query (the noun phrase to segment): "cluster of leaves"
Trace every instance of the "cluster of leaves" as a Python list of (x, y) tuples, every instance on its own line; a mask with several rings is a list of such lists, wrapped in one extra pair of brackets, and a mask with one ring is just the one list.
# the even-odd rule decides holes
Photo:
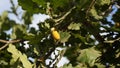
[[(112, 22), (108, 22), (106, 18), (111, 13), (113, 9), (111, 8), (114, 6), (119, 6), (120, 1), (118, 0), (67, 0), (18, 0), (19, 5), (26, 11), (22, 16), (23, 24), (17, 23), (13, 20), (10, 20), (8, 17), (9, 12), (4, 12), (0, 17), (0, 57), (1, 55), (0, 62), (0, 67), (13, 67), (17, 68), (21, 67), (28, 68), (37, 67), (35, 68), (42, 67), (56, 67), (56, 63), (61, 59), (57, 57), (60, 56), (64, 56), (68, 58), (70, 62), (61, 67), (62, 68), (95, 68), (93, 67), (97, 68), (114, 67), (112, 68), (120, 67), (120, 40), (120, 28), (119, 30), (120, 24), (120, 20), (118, 19), (120, 14), (120, 10), (118, 8), (118, 11), (113, 16), (113, 20), (115, 23), (114, 25)], [(50, 16), (51, 17), (43, 22), (38, 23), (39, 29), (37, 30), (29, 25), (33, 22), (32, 21), (33, 14), (37, 14), (35, 13), (42, 13)], [(59, 32), (61, 38), (58, 42), (52, 38), (50, 29), (51, 27), (55, 27)], [(55, 51), (57, 47), (65, 48), (66, 49), (64, 53), (61, 52), (60, 51), (58, 55), (54, 54), (55, 55), (55, 59), (51, 58), (51, 54)], [(4, 42), (1, 40), (9, 40), (13, 41), (16, 40), (20, 40), (19, 42), (15, 42), (15, 43), (8, 41), (9, 42)], [(17, 16), (16, 11), (17, 7), (14, 6), (14, 9), (12, 6), (12, 10), (16, 10), (13, 12), (11, 12)], [(48, 63), (48, 65), (44, 62), (48, 59), (54, 60)], [(28, 44), (29, 48), (25, 48), (25, 42), (28, 41), (27, 46)], [(10, 46), (3, 49), (2, 49), (4, 45), (8, 45)], [(34, 59), (34, 61), (28, 60), (29, 57)], [(13, 31), (9, 33), (8, 34), (9, 31)], [(54, 61), (57, 59), (58, 61)]]

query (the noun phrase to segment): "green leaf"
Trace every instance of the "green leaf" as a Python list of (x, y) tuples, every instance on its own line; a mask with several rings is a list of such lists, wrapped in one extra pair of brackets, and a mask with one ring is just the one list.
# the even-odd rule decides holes
[(61, 37), (60, 42), (62, 43), (67, 42), (71, 35), (70, 36), (69, 32), (65, 32), (61, 31), (59, 32), (60, 34), (60, 39)]
[(15, 62), (14, 59), (11, 59), (10, 62), (10, 66), (11, 64), (13, 68), (17, 68), (22, 65), (19, 65), (20, 62), (19, 57)]
[(34, 49), (34, 53), (37, 55), (39, 55), (39, 53), (36, 47)]
[(85, 49), (81, 50), (81, 54), (80, 55), (77, 59), (79, 62), (89, 64), (91, 66), (93, 66), (95, 63), (96, 59), (100, 56), (100, 52), (96, 50), (92, 47), (92, 48)]
[(80, 28), (81, 24), (79, 23), (71, 23), (68, 27), (68, 29), (73, 30), (80, 30)]
[(0, 64), (4, 65), (8, 65), (8, 62), (4, 61), (5, 60), (0, 60)]
[(96, 68), (105, 68), (105, 65), (98, 63), (94, 64), (98, 67)]
[(28, 61), (27, 56), (25, 54), (21, 54), (20, 57), (20, 59), (22, 63), (25, 68), (32, 68), (32, 64)]
[(45, 27), (50, 28), (50, 24), (45, 22)]
[(24, 67), (25, 68), (32, 68), (32, 65), (27, 58), (27, 56), (26, 55), (21, 53), (18, 49), (16, 49), (15, 45), (9, 44), (9, 46), (7, 50), (8, 50), (8, 52), (12, 53), (12, 57), (14, 61), (15, 62), (16, 62), (18, 58), (19, 58), (22, 63)]
[[(6, 11), (4, 11), (1, 16), (0, 19), (0, 28), (3, 32), (5, 29), (5, 31), (9, 30), (12, 26), (13, 25), (13, 21), (9, 20), (8, 16), (8, 12)], [(7, 25), (7, 26), (6, 27), (6, 25)]]
[(40, 6), (46, 8), (46, 5), (47, 1), (45, 0), (31, 0)]
[(73, 68), (88, 68), (87, 65), (81, 63), (77, 65)]
[(72, 65), (73, 64), (66, 64), (63, 66), (59, 68), (73, 68)]
[[(4, 31), (5, 30), (6, 31), (10, 29), (11, 28), (11, 24), (12, 23), (8, 22), (8, 18), (7, 20), (0, 24), (2, 24), (1, 27), (3, 28), (0, 28)], [(6, 25), (7, 25), (7, 26), (6, 27)]]
[(111, 1), (112, 0), (96, 0), (96, 3), (100, 5), (105, 5), (105, 4), (109, 5)]
[(40, 42), (41, 40), (43, 35), (40, 33), (39, 33), (36, 35), (37, 34), (27, 33), (23, 38), (28, 41), (30, 42), (28, 43), (34, 45)]
[(4, 11), (1, 16), (2, 21), (4, 22), (8, 15), (8, 12), (6, 11)]
[(23, 12), (25, 13), (21, 16), (24, 18), (24, 24), (27, 26), (31, 24), (33, 19), (33, 14), (27, 12)]
[(91, 1), (89, 0), (80, 0), (76, 3), (78, 3), (78, 6), (79, 8), (84, 10), (86, 8), (90, 5)]
[(12, 31), (13, 29), (11, 36), (12, 40), (13, 39), (19, 38), (20, 39), (24, 37), (24, 33), (25, 35), (27, 33), (25, 25), (21, 25), (17, 24), (18, 25), (15, 25), (11, 28), (13, 28)]
[(117, 11), (113, 16), (112, 20), (114, 20), (114, 22), (119, 22), (120, 24), (120, 19), (117, 18), (120, 18), (120, 10), (117, 10)]
[(8, 52), (12, 53), (12, 57), (14, 61), (18, 61), (17, 60), (19, 57), (21, 53), (21, 52), (17, 50), (15, 46), (11, 44), (9, 44), (9, 46), (7, 50), (8, 50)]
[(102, 19), (103, 17), (98, 15), (97, 11), (95, 10), (98, 10), (93, 7), (90, 11), (91, 15), (96, 19)]
[(22, 6), (23, 9), (26, 10), (32, 14), (35, 13), (45, 13), (45, 9), (42, 8), (44, 7), (39, 7), (41, 6), (36, 3), (37, 2), (32, 2), (35, 0), (31, 1), (33, 0), (18, 0), (19, 5)]
[(31, 33), (26, 33), (28, 34), (24, 36), (24, 39), (30, 40), (34, 38), (35, 36), (35, 35)]
[(50, 1), (53, 6), (54, 9), (57, 9), (58, 7), (62, 7), (68, 3), (70, 1), (68, 0), (56, 0), (58, 1), (54, 0), (52, 0)]
[(82, 42), (87, 43), (85, 37), (84, 37), (79, 34), (72, 33), (72, 34), (75, 38), (79, 38)]
[(104, 28), (111, 31), (120, 33), (120, 29), (118, 28), (113, 27), (101, 26)]

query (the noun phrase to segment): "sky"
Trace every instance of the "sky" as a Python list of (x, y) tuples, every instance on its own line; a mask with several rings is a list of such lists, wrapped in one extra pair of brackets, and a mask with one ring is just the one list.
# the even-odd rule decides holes
[(115, 5), (111, 8), (113, 8), (113, 11), (108, 15), (107, 20), (110, 22), (112, 22), (112, 24), (115, 24), (113, 20), (112, 21), (112, 16), (115, 14), (118, 9)]
[[(44, 22), (45, 19), (49, 18), (49, 16), (44, 14), (39, 14), (41, 13), (37, 14), (34, 14), (33, 16), (33, 20), (31, 25), (29, 26), (31, 27), (35, 27), (36, 30), (38, 30), (38, 26), (36, 25), (40, 22)], [(0, 0), (0, 15), (5, 11), (11, 11), (11, 9), (10, 9), (12, 5), (10, 4), (10, 0)], [(17, 22), (15, 23), (23, 24), (23, 21), (18, 19), (14, 14), (8, 14), (8, 16), (11, 20), (15, 20)], [(59, 62), (57, 66), (59, 67), (63, 65), (64, 64), (69, 62), (66, 57), (62, 57), (60, 62)], [(21, 7), (18, 7), (18, 10), (17, 10), (19, 14), (18, 18), (19, 17), (20, 19), (22, 15), (24, 11), (23, 11)], [(16, 7), (18, 4), (17, 0), (13, 0)], [(29, 58), (32, 60), (34, 59)], [(45, 62), (48, 63), (48, 61)]]
[(12, 5), (8, 4), (11, 2), (8, 0), (0, 0), (0, 15), (1, 15), (3, 11), (8, 10), (10, 10), (10, 6)]
[[(29, 26), (32, 27), (36, 27), (34, 28), (38, 29), (37, 23), (42, 22), (47, 18), (49, 18), (49, 16), (44, 14), (39, 14), (41, 13), (37, 14), (34, 14), (33, 16), (33, 20), (31, 25)], [(10, 0), (0, 0), (0, 15), (5, 11), (11, 11), (11, 9), (10, 9), (12, 5), (10, 4)], [(9, 15), (8, 13), (8, 17), (12, 20), (15, 20), (17, 24), (18, 23), (22, 24), (24, 22), (20, 20), (13, 14), (11, 12)], [(18, 14), (19, 12), (19, 16), (17, 17), (21, 18), (22, 15), (24, 11), (23, 11), (21, 7), (18, 7), (17, 12)], [(17, 0), (13, 0), (16, 7), (18, 4)]]

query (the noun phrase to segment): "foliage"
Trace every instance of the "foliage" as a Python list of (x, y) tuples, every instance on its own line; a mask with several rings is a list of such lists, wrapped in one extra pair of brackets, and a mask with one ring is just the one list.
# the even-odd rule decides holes
[[(13, 1), (11, 0), (10, 0), (12, 5), (11, 9), (12, 11), (4, 11), (0, 17), (0, 57), (1, 55), (0, 62), (0, 67), (3, 68), (9, 68), (7, 67), (14, 68), (43, 68), (47, 67), (48, 68), (52, 67), (55, 68), (60, 60), (64, 55), (65, 58), (66, 56), (69, 61), (69, 63), (62, 66), (59, 68), (110, 68), (119, 68), (120, 66), (120, 33), (120, 20), (118, 19), (120, 14), (120, 9), (117, 7), (120, 7), (120, 1), (118, 0), (56, 0), (18, 0), (18, 4), (21, 6), (24, 11), (22, 15), (21, 19), (17, 18), (22, 22), (24, 22), (22, 24), (10, 19), (8, 15), (12, 13), (13, 14), (17, 17), (19, 17), (19, 13), (17, 13), (17, 11), (18, 7), (14, 5)], [(44, 22), (40, 22), (37, 24), (39, 28), (40, 29), (36, 29), (33, 27), (29, 27), (32, 23), (33, 18), (32, 20), (34, 14), (38, 14), (39, 13), (45, 14), (50, 16), (50, 18), (45, 20)], [(59, 41), (58, 41), (53, 38), (50, 29), (54, 26), (59, 33), (61, 38)], [(113, 19), (114, 23), (112, 22), (107, 21), (107, 19), (113, 10), (112, 6), (117, 6), (115, 7), (119, 10), (113, 15), (112, 21)], [(51, 60), (48, 65), (45, 63), (47, 59)], [(25, 47), (25, 42), (27, 42), (28, 48)], [(32, 58), (35, 60), (33, 61), (27, 58)], [(57, 49), (59, 46), (62, 50)], [(54, 58), (51, 57), (52, 53), (54, 56)], [(55, 54), (57, 50), (58, 54)]]
[[(14, 64), (17, 60), (17, 63), (19, 63), (19, 59), (22, 63), (23, 65), (23, 67), (28, 68), (32, 68), (32, 67), (31, 63), (27, 60), (27, 56), (24, 54), (23, 54), (15, 48), (15, 46), (11, 44), (9, 44), (9, 46), (7, 50), (8, 50), (8, 52), (12, 53), (12, 56), (13, 60), (12, 58), (10, 63), (11, 65)], [(16, 66), (17, 66), (17, 65), (16, 64)]]

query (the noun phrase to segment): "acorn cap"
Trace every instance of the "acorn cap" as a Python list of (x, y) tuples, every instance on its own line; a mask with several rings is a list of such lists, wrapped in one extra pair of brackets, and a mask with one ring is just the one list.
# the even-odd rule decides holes
[(54, 31), (56, 29), (53, 27), (52, 26), (51, 31)]

